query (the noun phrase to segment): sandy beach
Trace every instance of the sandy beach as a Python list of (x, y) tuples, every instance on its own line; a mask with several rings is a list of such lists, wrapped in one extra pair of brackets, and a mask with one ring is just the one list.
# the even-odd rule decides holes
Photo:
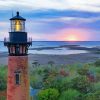
[[(84, 53), (82, 54), (77, 54), (63, 55), (53, 55), (39, 54), (31, 54), (27, 55), (29, 56), (29, 64), (31, 65), (34, 61), (38, 61), (40, 65), (41, 64), (48, 64), (49, 61), (53, 61), (56, 65), (63, 65), (61, 64), (65, 65), (68, 64), (81, 63), (85, 63), (94, 62), (99, 59), (100, 59), (100, 54), (92, 53)], [(8, 58), (8, 54), (6, 53), (1, 53), (0, 56), (0, 65), (7, 65), (8, 61), (7, 63)]]
[[(34, 48), (30, 48), (30, 50), (35, 50), (39, 51), (44, 50), (51, 50), (66, 48), (66, 50), (67, 52), (67, 49), (72, 50), (73, 50), (73, 54), (63, 54), (65, 55), (57, 54), (30, 54), (28, 55), (29, 59), (29, 65), (32, 65), (33, 62), (38, 61), (39, 64), (44, 64), (42, 65), (47, 64), (48, 64), (49, 61), (53, 61), (56, 65), (63, 65), (61, 64), (65, 65), (67, 64), (82, 63), (87, 63), (94, 62), (99, 59), (100, 59), (100, 49), (99, 45), (98, 47), (90, 47), (92, 48), (88, 47), (84, 47), (77, 45), (60, 45), (62, 46), (52, 47), (54, 46), (50, 47), (42, 47)], [(0, 65), (7, 65), (8, 61), (8, 53), (6, 52), (1, 52), (0, 55)], [(85, 53), (77, 53), (79, 54), (76, 53), (75, 55), (74, 50), (83, 50), (87, 52)]]

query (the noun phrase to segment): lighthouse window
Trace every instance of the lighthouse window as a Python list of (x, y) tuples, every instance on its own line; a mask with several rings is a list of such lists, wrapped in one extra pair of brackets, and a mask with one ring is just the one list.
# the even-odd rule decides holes
[(15, 76), (15, 84), (18, 85), (20, 84), (20, 73), (16, 73)]
[(16, 20), (15, 25), (15, 30), (17, 31), (21, 31), (22, 29), (22, 25), (20, 21), (18, 20)]

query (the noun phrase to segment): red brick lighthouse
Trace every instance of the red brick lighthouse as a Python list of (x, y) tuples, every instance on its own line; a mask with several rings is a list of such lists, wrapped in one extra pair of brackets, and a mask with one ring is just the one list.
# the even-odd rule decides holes
[(7, 87), (7, 100), (29, 100), (29, 85), (28, 68), (28, 49), (31, 44), (32, 46), (32, 39), (27, 39), (27, 32), (25, 32), (25, 23), (26, 19), (25, 19), (19, 15), (19, 12), (16, 13), (18, 14), (14, 17), (10, 19), (11, 23), (11, 32), (9, 32), (9, 39), (4, 38), (4, 45), (7, 46), (9, 54), (8, 63), (8, 70)]

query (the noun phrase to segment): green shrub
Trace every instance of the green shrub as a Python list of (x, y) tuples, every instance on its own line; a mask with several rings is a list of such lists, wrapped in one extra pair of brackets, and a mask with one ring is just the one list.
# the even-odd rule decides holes
[(2, 96), (1, 98), (0, 96), (0, 100), (6, 100), (6, 97)]
[(49, 88), (50, 89), (41, 90), (38, 94), (38, 100), (58, 100), (59, 93), (57, 89)]
[(81, 76), (77, 77), (72, 80), (73, 88), (77, 90), (78, 90), (83, 93), (87, 93), (91, 91), (92, 90), (92, 86), (90, 82), (89, 81), (86, 76)]
[(0, 79), (0, 91), (6, 90), (7, 87), (7, 83), (5, 79)]
[(100, 100), (100, 89), (98, 92), (97, 90), (94, 94), (96, 98), (96, 100)]
[(46, 71), (43, 76), (43, 80), (44, 88), (51, 88), (53, 84), (51, 83), (55, 83), (54, 82), (56, 79), (58, 74), (55, 70), (51, 70), (51, 72), (48, 72)]
[(94, 63), (96, 67), (100, 67), (100, 59), (98, 60)]
[(92, 93), (88, 93), (84, 99), (85, 100), (96, 100), (95, 95)]
[(96, 82), (95, 84), (94, 82), (94, 90), (96, 91), (100, 90), (100, 82)]
[(100, 90), (98, 91), (97, 91), (94, 93), (90, 93), (86, 95), (85, 100), (100, 100)]
[(7, 86), (7, 67), (5, 66), (0, 66), (0, 91), (6, 90)]
[(60, 100), (78, 100), (80, 98), (81, 94), (81, 93), (74, 89), (69, 89), (65, 91), (61, 94), (61, 95), (59, 99)]
[(87, 68), (81, 68), (77, 70), (77, 73), (80, 75), (87, 75), (89, 71), (89, 69)]
[(41, 89), (43, 85), (43, 83), (41, 77), (37, 74), (33, 76), (32, 74), (30, 77), (30, 83), (31, 87), (37, 89)]
[(66, 78), (60, 78), (53, 81), (55, 82), (52, 82), (52, 87), (58, 89), (60, 93), (72, 87), (72, 84), (70, 79)]
[(61, 92), (62, 92), (72, 87), (71, 79), (67, 78), (62, 78), (60, 81), (60, 78), (58, 82), (55, 82), (58, 84), (55, 85), (57, 89)]

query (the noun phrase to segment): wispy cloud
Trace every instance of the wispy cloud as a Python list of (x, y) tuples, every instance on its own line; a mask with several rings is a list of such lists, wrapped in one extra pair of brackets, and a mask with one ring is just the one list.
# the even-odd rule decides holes
[(1, 8), (6, 9), (13, 9), (20, 8), (18, 9), (22, 8), (24, 10), (29, 10), (44, 9), (48, 9), (63, 10), (70, 10), (68, 9), (72, 10), (87, 11), (96, 12), (100, 12), (100, 0), (91, 0), (93, 1), (89, 0), (0, 0), (0, 8), (3, 9)]

